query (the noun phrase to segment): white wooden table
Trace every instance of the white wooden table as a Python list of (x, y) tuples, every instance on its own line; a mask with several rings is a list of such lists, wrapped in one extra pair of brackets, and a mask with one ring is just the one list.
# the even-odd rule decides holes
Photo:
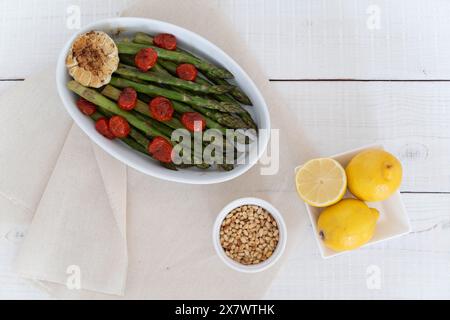
[[(325, 261), (321, 259), (311, 231), (305, 230), (300, 244), (283, 268), (267, 294), (266, 298), (333, 298), (337, 299), (352, 298), (450, 298), (450, 19), (450, 1), (398, 0), (394, 1), (338, 0), (215, 0), (240, 31), (253, 53), (265, 67), (272, 84), (285, 95), (306, 138), (315, 143), (319, 154), (325, 156), (374, 142), (381, 142), (403, 161), (405, 172), (402, 195), (412, 222), (413, 232), (407, 236)], [(0, 92), (54, 62), (60, 47), (74, 30), (67, 28), (67, 16), (80, 8), (82, 25), (98, 19), (114, 16), (133, 0), (1, 0), (0, 8)], [(0, 298), (46, 298), (45, 294), (33, 288), (14, 274), (11, 266), (23, 233), (20, 225), (0, 225)]]

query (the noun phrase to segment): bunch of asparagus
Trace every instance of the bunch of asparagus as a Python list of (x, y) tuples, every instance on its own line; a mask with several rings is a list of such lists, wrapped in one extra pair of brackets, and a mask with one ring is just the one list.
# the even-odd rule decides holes
[[(120, 56), (119, 66), (109, 83), (98, 91), (86, 87), (75, 81), (71, 81), (66, 85), (69, 89), (98, 107), (98, 111), (91, 115), (92, 120), (96, 120), (103, 116), (119, 115), (126, 119), (131, 127), (130, 136), (120, 139), (126, 144), (137, 151), (147, 154), (147, 147), (152, 138), (159, 136), (163, 137), (170, 141), (173, 130), (185, 128), (179, 117), (185, 112), (196, 112), (202, 114), (207, 128), (219, 130), (224, 136), (227, 129), (257, 129), (255, 122), (245, 108), (240, 104), (251, 105), (251, 101), (239, 87), (225, 80), (234, 77), (229, 71), (197, 57), (182, 49), (168, 50), (155, 46), (151, 36), (143, 33), (137, 33), (132, 41), (116, 41)], [(175, 111), (174, 117), (167, 121), (159, 121), (152, 116), (147, 103), (156, 96), (161, 96), (170, 100)], [(148, 71), (144, 72), (136, 68), (134, 56), (141, 50), (146, 48), (151, 48), (155, 50), (158, 56), (156, 64)], [(117, 105), (121, 90), (128, 87), (133, 88), (138, 94), (139, 98), (133, 111), (125, 111)], [(179, 63), (188, 63), (194, 65), (201, 73), (192, 82), (178, 78), (176, 70)], [(203, 169), (209, 168), (209, 165), (200, 161), (193, 161), (194, 165)], [(231, 170), (234, 166), (230, 164), (218, 164), (223, 170)], [(173, 170), (183, 166), (177, 166), (173, 164), (161, 163), (166, 167)], [(202, 159), (201, 155), (192, 152), (193, 160)], [(229, 143), (224, 137), (223, 144)]]

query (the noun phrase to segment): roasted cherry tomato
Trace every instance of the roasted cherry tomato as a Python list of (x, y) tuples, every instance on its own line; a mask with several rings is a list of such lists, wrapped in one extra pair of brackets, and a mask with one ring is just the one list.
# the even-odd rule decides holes
[(169, 163), (173, 161), (172, 160), (171, 156), (173, 147), (171, 143), (165, 138), (160, 136), (156, 136), (149, 144), (148, 147), (148, 151), (151, 156), (160, 161), (165, 163)]
[(156, 51), (152, 48), (142, 48), (135, 56), (135, 64), (138, 69), (142, 71), (147, 71), (155, 65), (158, 56)]
[(112, 116), (109, 120), (109, 128), (110, 132), (116, 137), (121, 138), (127, 137), (130, 132), (131, 129), (129, 124), (127, 120), (121, 116), (115, 115), (116, 116)]
[(153, 39), (153, 43), (157, 46), (168, 50), (175, 50), (177, 45), (177, 41), (175, 36), (171, 34), (165, 33), (164, 33), (156, 35)]
[(166, 98), (161, 96), (157, 96), (151, 100), (149, 104), (151, 116), (152, 115), (156, 120), (161, 121), (166, 121), (172, 119), (173, 113), (174, 113), (174, 109), (172, 104), (171, 101)]
[(137, 102), (137, 93), (134, 88), (129, 87), (125, 87), (120, 94), (118, 101), (118, 106), (122, 109), (127, 111), (131, 110), (136, 106)]
[(196, 112), (187, 112), (182, 114), (181, 119), (182, 124), (190, 131), (192, 132), (197, 131), (204, 131), (206, 126), (206, 122), (203, 116), (200, 114)]
[(83, 98), (79, 98), (76, 103), (77, 106), (82, 113), (88, 116), (89, 116), (96, 112), (97, 109), (95, 105), (87, 100)]
[(109, 139), (114, 139), (115, 137), (115, 136), (110, 130), (109, 126), (109, 122), (107, 118), (103, 117), (103, 118), (98, 119), (95, 124), (95, 127), (98, 132), (104, 136)]
[(191, 64), (186, 64), (181, 64), (176, 68), (176, 72), (179, 78), (184, 80), (191, 81), (195, 81), (195, 80), (197, 76), (198, 72), (195, 66)]

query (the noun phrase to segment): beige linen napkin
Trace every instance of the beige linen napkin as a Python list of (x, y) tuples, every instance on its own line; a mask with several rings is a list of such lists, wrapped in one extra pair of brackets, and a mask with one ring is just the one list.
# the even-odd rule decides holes
[[(74, 125), (69, 134), (39, 205), (18, 259), (19, 271), (22, 276), (37, 280), (44, 280), (64, 284), (68, 283), (69, 288), (78, 289), (73, 277), (80, 273), (80, 284), (83, 289), (100, 290), (105, 293), (120, 294), (124, 293), (127, 265), (127, 253), (124, 217), (126, 208), (126, 168), (90, 142), (79, 128)], [(105, 171), (115, 172), (112, 175)]]
[(27, 223), (32, 218), (68, 133), (72, 122), (68, 114), (59, 106), (60, 100), (56, 92), (56, 84), (54, 80), (54, 70), (46, 70), (37, 76), (10, 89), (0, 99), (0, 191), (0, 217), (2, 224), (16, 223)]
[[(307, 219), (304, 209), (295, 192), (293, 174), (295, 166), (307, 159), (312, 153), (289, 111), (296, 106), (288, 106), (270, 88), (266, 77), (227, 20), (206, 0), (178, 1), (174, 0), (156, 1), (143, 1), (126, 11), (123, 15), (146, 17), (163, 20), (185, 27), (211, 40), (233, 57), (251, 76), (265, 97), (270, 109), (273, 128), (280, 128), (279, 144), (280, 162), (276, 175), (261, 175), (260, 164), (236, 180), (216, 185), (194, 186), (162, 181), (129, 169), (125, 179), (125, 167), (91, 144), (86, 136), (76, 127), (72, 127), (49, 181), (48, 169), (59, 148), (54, 147), (53, 157), (48, 156), (47, 167), (39, 177), (43, 182), (32, 190), (42, 190), (46, 179), (48, 183), (18, 258), (18, 272), (27, 277), (40, 282), (57, 298), (109, 298), (108, 294), (124, 294), (125, 298), (253, 299), (262, 297), (288, 254), (295, 246)], [(220, 209), (233, 199), (245, 196), (261, 197), (273, 203), (283, 213), (288, 229), (288, 248), (282, 260), (272, 268), (259, 274), (241, 274), (226, 267), (215, 254), (211, 239), (213, 222)], [(81, 290), (68, 289), (65, 284), (73, 280), (72, 266), (78, 267), (81, 274)], [(21, 199), (20, 188), (26, 186), (26, 177), (18, 183), (17, 191), (14, 186), (2, 186), (2, 194), (11, 194)], [(44, 109), (57, 109), (59, 114), (63, 113), (54, 89), (46, 90), (51, 99)], [(54, 86), (50, 78), (45, 84), (32, 79), (34, 87)], [(50, 119), (42, 131), (49, 130), (57, 119)], [(51, 132), (63, 136), (68, 129), (68, 123), (61, 132)], [(34, 206), (40, 191), (33, 191)], [(42, 153), (49, 147), (42, 142)], [(16, 173), (11, 179), (22, 175)], [(61, 116), (67, 122), (67, 115)], [(47, 139), (49, 145), (54, 141)], [(29, 205), (31, 211), (36, 207)]]

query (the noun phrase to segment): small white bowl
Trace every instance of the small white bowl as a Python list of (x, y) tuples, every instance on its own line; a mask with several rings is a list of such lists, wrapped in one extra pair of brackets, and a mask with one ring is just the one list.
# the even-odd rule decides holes
[[(213, 229), (213, 241), (215, 250), (222, 261), (228, 266), (236, 271), (248, 273), (256, 273), (265, 270), (275, 264), (282, 255), (285, 249), (287, 241), (287, 229), (283, 218), (279, 211), (276, 208), (266, 201), (261, 199), (248, 197), (250, 198), (241, 198), (233, 201), (223, 208), (217, 217)], [(277, 246), (272, 255), (266, 260), (258, 264), (252, 265), (244, 265), (228, 257), (220, 243), (220, 231), (221, 225), (226, 216), (234, 209), (244, 205), (254, 205), (262, 207), (270, 213), (277, 223), (279, 232), (279, 240)]]
[[(380, 213), (380, 217), (377, 223), (374, 235), (371, 240), (362, 247), (363, 247), (398, 237), (405, 234), (408, 234), (411, 230), (410, 222), (399, 191), (397, 191), (392, 196), (385, 200), (380, 202), (366, 202), (369, 207), (377, 209)], [(322, 257), (325, 259), (337, 256), (355, 250), (339, 252), (334, 251), (325, 246), (319, 235), (317, 228), (317, 223), (319, 215), (324, 208), (319, 208), (311, 206), (305, 203), (308, 215), (310, 219), (315, 238), (319, 248)], [(362, 151), (370, 149), (384, 149), (382, 145), (371, 145), (367, 146), (329, 157), (339, 162), (345, 168), (352, 158)], [(344, 198), (355, 198), (348, 190)], [(296, 173), (301, 166), (295, 169)]]
[[(264, 153), (270, 134), (270, 119), (268, 109), (264, 99), (257, 87), (244, 70), (226, 53), (209, 41), (197, 34), (181, 27), (166, 22), (150, 19), (125, 17), (102, 20), (91, 24), (80, 30), (69, 39), (61, 51), (58, 60), (56, 72), (56, 79), (57, 89), (65, 108), (78, 126), (98, 145), (112, 156), (129, 166), (146, 174), (165, 180), (194, 184), (209, 184), (223, 182), (240, 176), (252, 167)], [(249, 151), (250, 156), (244, 164), (238, 164), (232, 171), (212, 170), (202, 170), (194, 168), (190, 168), (176, 171), (168, 170), (146, 156), (132, 150), (127, 146), (119, 141), (112, 141), (98, 134), (91, 119), (83, 115), (76, 107), (76, 95), (66, 88), (67, 81), (71, 80), (65, 65), (65, 60), (72, 43), (78, 35), (91, 30), (103, 31), (111, 35), (119, 32), (125, 36), (130, 36), (134, 33), (139, 31), (152, 34), (161, 33), (170, 33), (175, 35), (180, 46), (199, 56), (228, 69), (234, 76), (234, 80), (247, 94), (253, 103), (253, 107), (244, 106), (253, 117), (259, 128), (265, 130), (260, 130), (258, 137), (258, 143), (253, 144)]]

